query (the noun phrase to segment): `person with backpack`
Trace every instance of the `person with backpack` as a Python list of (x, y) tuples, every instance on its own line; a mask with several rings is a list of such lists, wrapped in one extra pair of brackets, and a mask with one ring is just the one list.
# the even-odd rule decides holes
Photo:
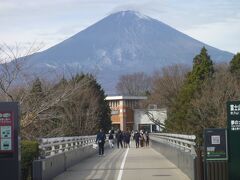
[(108, 138), (109, 140), (109, 144), (110, 148), (113, 148), (114, 146), (114, 142), (113, 144), (114, 138), (112, 131), (111, 130)]
[(123, 141), (123, 136), (121, 130), (118, 130), (117, 135), (116, 133), (117, 145), (118, 149), (119, 147), (119, 143), (121, 146), (121, 148), (123, 148), (122, 139)]
[(134, 135), (134, 139), (136, 144), (136, 148), (139, 148), (139, 146), (140, 134), (137, 130)]
[(96, 141), (97, 144), (98, 142), (99, 152), (99, 156), (105, 155), (104, 154), (104, 146), (106, 138), (106, 136), (102, 129), (101, 128), (97, 134)]

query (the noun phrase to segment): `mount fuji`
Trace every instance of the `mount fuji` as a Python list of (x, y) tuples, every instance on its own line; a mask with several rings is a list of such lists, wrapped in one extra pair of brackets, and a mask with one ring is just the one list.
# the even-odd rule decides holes
[(27, 60), (27, 64), (31, 66), (31, 71), (37, 74), (47, 74), (54, 71), (64, 73), (68, 71), (75, 72), (87, 72), (95, 74), (97, 78), (107, 93), (114, 93), (114, 89), (118, 79), (122, 75), (137, 72), (141, 72), (150, 73), (163, 67), (175, 64), (181, 64), (192, 65), (193, 57), (200, 52), (200, 50), (204, 45), (215, 63), (226, 62), (230, 60), (233, 56), (231, 53), (217, 49), (190, 37), (167, 25), (157, 20), (134, 11), (122, 11), (110, 15), (80, 32), (58, 44), (46, 50), (31, 55)]

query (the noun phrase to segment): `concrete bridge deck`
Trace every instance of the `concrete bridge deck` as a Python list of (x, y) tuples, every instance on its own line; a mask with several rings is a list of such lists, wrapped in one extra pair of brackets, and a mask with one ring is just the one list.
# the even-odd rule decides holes
[(53, 179), (55, 180), (189, 180), (188, 176), (187, 176), (179, 169), (175, 165), (169, 161), (161, 154), (156, 151), (150, 147), (146, 147), (140, 148), (130, 147), (132, 148), (119, 149), (115, 148), (111, 149), (107, 149), (104, 156), (99, 157), (97, 154), (84, 160), (78, 164), (70, 168), (66, 171)]

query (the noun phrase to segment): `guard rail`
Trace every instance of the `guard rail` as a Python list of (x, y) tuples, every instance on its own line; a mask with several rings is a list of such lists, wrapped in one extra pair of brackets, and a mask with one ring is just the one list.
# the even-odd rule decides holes
[(40, 157), (42, 158), (46, 158), (57, 154), (71, 150), (76, 149), (87, 146), (91, 145), (95, 142), (96, 138), (96, 135), (91, 135), (93, 136), (83, 136), (65, 137), (47, 138), (45, 138), (39, 139), (40, 143), (39, 147), (40, 151)]
[(154, 140), (159, 141), (163, 143), (168, 144), (177, 148), (181, 148), (180, 149), (195, 155), (196, 154), (195, 149), (195, 145), (196, 145), (195, 141), (196, 137), (195, 135), (184, 135), (178, 134), (160, 133), (151, 133), (150, 136), (151, 139), (156, 139)]

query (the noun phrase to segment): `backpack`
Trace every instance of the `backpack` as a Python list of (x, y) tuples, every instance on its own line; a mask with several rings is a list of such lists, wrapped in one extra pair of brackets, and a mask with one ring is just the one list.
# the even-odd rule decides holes
[(109, 139), (113, 139), (113, 134), (110, 134), (109, 137)]

